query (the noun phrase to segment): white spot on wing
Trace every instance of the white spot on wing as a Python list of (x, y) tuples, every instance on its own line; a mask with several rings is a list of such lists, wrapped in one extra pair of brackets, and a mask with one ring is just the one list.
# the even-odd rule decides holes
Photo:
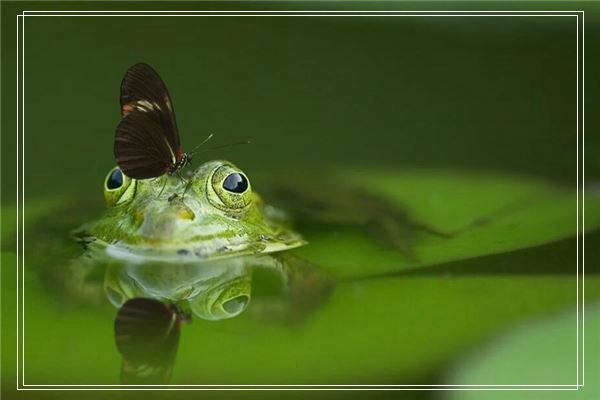
[(172, 163), (175, 164), (176, 164), (177, 160), (175, 155), (173, 151), (173, 150), (168, 142), (164, 136), (163, 139), (165, 142), (171, 154)]
[(136, 108), (140, 111), (145, 112), (157, 110), (161, 111), (161, 110), (160, 106), (156, 103), (152, 103), (146, 100), (140, 100), (136, 102)]

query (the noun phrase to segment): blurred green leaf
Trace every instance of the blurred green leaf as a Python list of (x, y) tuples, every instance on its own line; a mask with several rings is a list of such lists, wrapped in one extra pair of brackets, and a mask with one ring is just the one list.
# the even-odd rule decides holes
[[(31, 200), (27, 200), (24, 205), (24, 213), (22, 208), (19, 211), (22, 215), (24, 219), (22, 222), (26, 228), (34, 223), (38, 223), (40, 219), (50, 216), (59, 210), (64, 209), (70, 197), (66, 194), (58, 195), (46, 196)], [(17, 213), (18, 209), (16, 204), (8, 205), (3, 204), (1, 210), (2, 223), (1, 232), (1, 238), (3, 243), (7, 241), (12, 244), (15, 241), (14, 236), (17, 230)], [(60, 220), (60, 215), (57, 215), (55, 220)]]
[[(366, 233), (360, 230), (337, 227), (310, 232), (307, 236), (310, 245), (297, 250), (298, 254), (313, 260), (340, 277), (356, 277), (367, 273), (376, 274), (422, 267), (480, 256), (499, 253), (531, 247), (575, 236), (577, 231), (577, 191), (540, 180), (515, 176), (441, 170), (435, 171), (419, 170), (398, 172), (374, 169), (340, 173), (337, 178), (359, 189), (384, 198), (405, 209), (414, 221), (439, 231), (448, 233), (457, 232), (450, 237), (442, 237), (419, 231), (413, 240), (412, 257), (372, 239), (368, 239)], [(586, 229), (592, 230), (600, 227), (600, 198), (587, 197), (585, 202), (586, 212)]]
[[(456, 384), (553, 385), (575, 385), (577, 381), (576, 312), (572, 306), (569, 310), (543, 319), (532, 320), (522, 324), (491, 341), (449, 368), (447, 379), (447, 384)], [(600, 334), (600, 303), (586, 305), (585, 322), (585, 386), (577, 392), (577, 398), (586, 399), (600, 399), (600, 388), (596, 378), (600, 369), (600, 348), (598, 338)], [(448, 398), (457, 400), (478, 399), (506, 399), (506, 393), (489, 391), (483, 392), (457, 392), (450, 393)], [(544, 398), (555, 399), (573, 398), (573, 392), (544, 392)], [(510, 399), (524, 399), (539, 398), (530, 392), (511, 392)], [(580, 383), (582, 382), (583, 370), (580, 366)]]

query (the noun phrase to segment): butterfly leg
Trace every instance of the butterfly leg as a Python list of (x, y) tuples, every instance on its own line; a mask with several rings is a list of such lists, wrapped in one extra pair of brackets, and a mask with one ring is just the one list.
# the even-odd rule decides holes
[(185, 183), (185, 187), (181, 197), (184, 198), (185, 194), (190, 186), (192, 181), (185, 178), (178, 172), (180, 171), (175, 171), (175, 172), (180, 179)]
[(160, 198), (160, 197), (162, 194), (166, 186), (166, 184), (168, 180), (167, 178), (164, 178), (164, 182), (160, 191), (156, 197), (156, 198)]
[(190, 180), (186, 182), (186, 185), (183, 192), (182, 197), (182, 199), (185, 195), (185, 194), (191, 185), (192, 180)]

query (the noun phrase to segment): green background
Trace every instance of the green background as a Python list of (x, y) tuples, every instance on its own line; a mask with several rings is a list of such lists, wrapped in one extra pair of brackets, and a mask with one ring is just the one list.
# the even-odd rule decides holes
[[(154, 66), (169, 86), (184, 147), (188, 150), (214, 132), (213, 146), (246, 139), (253, 144), (200, 154), (199, 159), (225, 158), (234, 161), (252, 178), (283, 170), (400, 171), (471, 171), (480, 175), (468, 192), (501, 173), (541, 182), (544, 195), (548, 184), (574, 197), (576, 181), (576, 41), (574, 17), (135, 17), (27, 17), (25, 24), (25, 201), (42, 216), (60, 211), (45, 199), (64, 196), (74, 208), (102, 209), (101, 180), (114, 164), (112, 149), (114, 129), (119, 120), (118, 88), (125, 69), (141, 60)], [(467, 254), (478, 257), (466, 262), (445, 253), (428, 272), (340, 283), (332, 300), (302, 328), (265, 326), (245, 315), (210, 329), (200, 320), (183, 332), (175, 383), (259, 383), (268, 375), (273, 383), (287, 383), (291, 375), (303, 383), (441, 383), (458, 356), (474, 351), (483, 340), (506, 331), (513, 325), (556, 310), (572, 310), (575, 302), (573, 269), (574, 239), (564, 232), (555, 234), (538, 221), (546, 240), (520, 239), (532, 246), (564, 238), (558, 243), (497, 255), (489, 248)], [(546, 3), (489, 2), (367, 3), (308, 2), (302, 3), (23, 3), (2, 2), (2, 181), (3, 231), (14, 223), (15, 194), (16, 13), (23, 9), (135, 10), (150, 9), (392, 10), (509, 10), (562, 9), (586, 11), (586, 179), (589, 194), (597, 196), (600, 161), (594, 156), (599, 144), (596, 127), (598, 54), (594, 45), (600, 34), (600, 8), (592, 2)], [(34, 273), (27, 284), (29, 319), (28, 383), (116, 383), (119, 361), (111, 336), (113, 310), (107, 303), (92, 309), (65, 308)], [(14, 270), (14, 239), (3, 239), (2, 280), (3, 395), (14, 397)], [(318, 236), (321, 246), (306, 247), (305, 254), (328, 262), (336, 276), (361, 276), (358, 263), (350, 270), (341, 268), (357, 258), (332, 258), (328, 241)], [(377, 248), (348, 233), (335, 243), (354, 249), (367, 259)], [(415, 194), (440, 188), (434, 179), (421, 188), (414, 181), (422, 175), (412, 174), (402, 182), (413, 185)], [(204, 352), (204, 344), (235, 346), (226, 352)], [(587, 283), (591, 300), (598, 297), (598, 282), (592, 275)], [(443, 393), (405, 392), (413, 397), (445, 397)], [(35, 397), (63, 397), (63, 392), (37, 392)], [(29, 229), (29, 243), (37, 243), (41, 231)], [(484, 192), (498, 200), (504, 186)], [(596, 233), (587, 248), (589, 256), (599, 239)], [(562, 359), (555, 359), (572, 366), (573, 351)], [(322, 397), (344, 396), (349, 393), (318, 393)], [(384, 268), (365, 272), (364, 276), (388, 272)], [(397, 257), (383, 254), (380, 266)], [(511, 243), (501, 251), (528, 247)], [(351, 173), (339, 179), (356, 180)], [(570, 216), (575, 210), (560, 206)], [(439, 190), (452, 194), (453, 186)], [(406, 393), (380, 393), (381, 397)], [(489, 235), (510, 233), (490, 230)], [(489, 201), (483, 194), (478, 205)]]

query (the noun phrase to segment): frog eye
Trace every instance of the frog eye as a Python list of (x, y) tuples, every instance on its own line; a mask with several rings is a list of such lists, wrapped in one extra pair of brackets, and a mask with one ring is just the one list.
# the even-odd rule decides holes
[(123, 203), (132, 198), (135, 193), (136, 181), (128, 177), (117, 167), (114, 167), (106, 176), (104, 184), (104, 195), (107, 206), (114, 206)]
[(120, 169), (116, 168), (109, 173), (106, 183), (106, 188), (109, 190), (115, 190), (121, 188), (122, 185), (123, 187), (123, 174)]
[(209, 199), (214, 206), (225, 211), (239, 212), (245, 210), (250, 204), (252, 200), (251, 188), (249, 180), (244, 174), (231, 164), (224, 164), (215, 169), (211, 178), (211, 185), (213, 190), (209, 194)]
[(223, 182), (223, 188), (228, 191), (233, 193), (237, 193), (239, 194), (243, 193), (247, 190), (249, 186), (247, 178), (243, 174), (235, 172), (228, 175)]

